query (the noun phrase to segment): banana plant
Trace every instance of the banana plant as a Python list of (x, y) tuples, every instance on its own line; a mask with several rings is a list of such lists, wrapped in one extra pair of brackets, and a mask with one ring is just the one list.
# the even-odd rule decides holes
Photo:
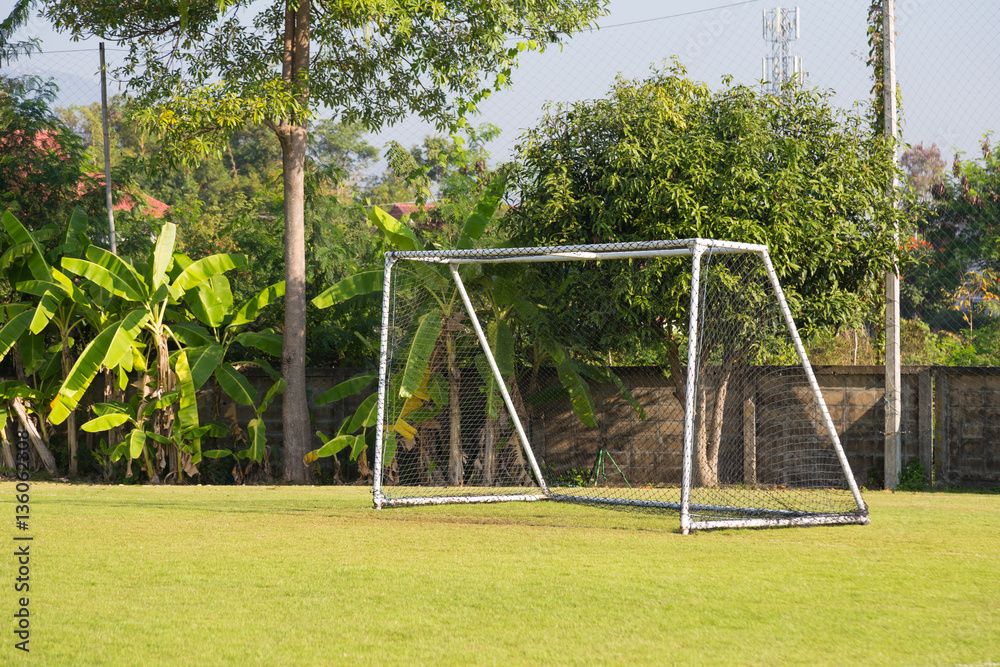
[[(282, 336), (269, 330), (257, 331), (247, 330), (248, 326), (254, 323), (263, 310), (283, 297), (285, 285), (283, 281), (269, 286), (235, 309), (230, 281), (225, 275), (220, 274), (184, 294), (184, 301), (194, 320), (173, 325), (174, 334), (186, 345), (195, 391), (199, 390), (211, 380), (213, 387), (212, 419), (215, 429), (212, 434), (221, 432), (247, 444), (247, 448), (233, 453), (237, 459), (260, 465), (266, 463), (266, 430), (262, 415), (271, 400), (285, 390), (285, 382), (265, 360), (227, 361), (232, 344), (238, 344), (244, 348), (253, 348), (273, 357), (281, 357)], [(258, 365), (269, 374), (274, 382), (259, 405), (257, 392), (237, 368), (245, 365)], [(226, 415), (230, 424), (221, 424), (221, 392), (225, 392), (234, 402), (254, 409), (256, 416), (246, 424), (246, 438), (237, 420), (234, 404)], [(215, 459), (225, 455), (226, 450), (211, 450)], [(245, 477), (245, 470), (233, 470), (237, 479)]]
[[(201, 438), (208, 430), (199, 420), (192, 366), (185, 347), (172, 327), (171, 321), (184, 318), (178, 314), (186, 294), (225, 272), (246, 265), (245, 256), (232, 254), (217, 254), (192, 262), (174, 253), (176, 225), (165, 223), (145, 265), (134, 266), (108, 251), (93, 245), (86, 247), (83, 258), (62, 257), (62, 271), (79, 277), (85, 284), (81, 287), (101, 303), (117, 303), (120, 309), (85, 348), (68, 373), (51, 404), (50, 420), (55, 424), (63, 423), (77, 406), (101, 368), (111, 369), (116, 376), (119, 388), (127, 386), (129, 373), (137, 373), (138, 406), (155, 406), (148, 422), (139, 411), (132, 419), (148, 437), (132, 434), (127, 437), (129, 459), (142, 459), (150, 480), (157, 483), (169, 460), (175, 482), (180, 482), (184, 473), (193, 476), (202, 457)], [(119, 411), (117, 416), (99, 423), (110, 429), (114, 421), (121, 420), (125, 413)], [(92, 432), (99, 425), (90, 421)]]
[[(438, 483), (435, 463), (420, 438), (421, 430), (438, 428), (437, 417), (446, 407), (449, 411), (450, 447), (447, 484), (460, 486), (464, 481), (465, 454), (461, 445), (459, 386), (462, 374), (457, 361), (459, 345), (479, 347), (465, 321), (466, 315), (453, 280), (445, 266), (415, 262), (412, 281), (421, 295), (413, 300), (424, 305), (414, 316), (413, 342), (401, 355), (406, 359), (402, 372), (393, 375), (388, 390), (398, 411), (387, 417), (383, 465), (390, 478), (397, 473), (397, 444), (411, 451), (415, 446), (423, 482)], [(537, 403), (566, 397), (584, 426), (596, 427), (596, 409), (588, 382), (612, 383), (643, 419), (644, 411), (606, 362), (550, 335), (542, 304), (549, 295), (537, 295), (537, 286), (525, 285), (525, 279), (505, 277), (503, 273), (465, 264), (459, 271), (476, 308), (490, 309), (484, 331), (519, 414)], [(487, 414), (479, 440), (483, 443), (474, 469), (479, 470), (481, 484), (493, 484), (498, 463), (495, 453), (503, 446), (511, 446), (515, 453), (509, 477), (527, 482), (530, 476), (514, 433), (505, 427), (509, 420), (496, 380), (482, 351), (474, 359), (480, 380), (479, 390), (485, 394)], [(307, 463), (349, 448), (363, 475), (367, 469), (364, 453), (373, 441), (376, 418), (376, 395), (367, 396), (354, 414), (346, 419), (333, 437), (317, 433), (324, 445), (306, 456)], [(506, 184), (502, 175), (493, 181), (466, 221), (455, 246), (459, 249), (472, 249), (497, 210)], [(344, 279), (315, 298), (313, 304), (323, 309), (382, 291), (383, 271), (369, 271)], [(392, 247), (404, 251), (424, 249), (421, 243), (409, 227), (405, 216), (397, 221), (376, 207), (367, 215)], [(528, 364), (536, 374), (540, 364), (555, 366), (560, 383), (522, 401), (515, 371), (518, 364)], [(317, 404), (340, 399), (368, 387), (376, 375), (367, 372), (337, 386), (317, 399)], [(527, 332), (530, 348), (518, 351), (515, 345), (514, 329)]]
[[(255, 465), (269, 477), (268, 453), (265, 424), (263, 416), (273, 399), (283, 393), (287, 385), (284, 379), (278, 378), (265, 394), (259, 405), (254, 408), (255, 416), (247, 424), (245, 437), (236, 420), (235, 401), (230, 407), (231, 426), (224, 428), (226, 434), (232, 435), (235, 440), (243, 442), (247, 447), (239, 450), (223, 449), (204, 450), (203, 456), (215, 459), (231, 456), (236, 460), (232, 474), (237, 483), (242, 483), (247, 479), (250, 467)], [(253, 400), (249, 403), (253, 408)]]
[[(458, 487), (465, 482), (466, 455), (461, 440), (461, 410), (459, 398), (461, 374), (458, 358), (460, 338), (469, 333), (462, 322), (466, 317), (460, 295), (447, 267), (420, 263), (415, 268), (416, 285), (425, 298), (423, 311), (417, 314), (418, 327), (408, 354), (408, 362), (394, 390), (404, 400), (399, 413), (390, 419), (384, 459), (390, 470), (394, 463), (396, 435), (401, 435), (405, 444), (424, 446), (421, 439), (414, 440), (416, 429), (409, 423), (429, 411), (417, 411), (423, 405), (448, 406), (449, 446), (447, 483)], [(354, 416), (346, 420), (333, 439), (319, 432), (323, 446), (307, 455), (307, 463), (323, 456), (335, 455), (345, 447), (351, 446), (352, 459), (359, 460), (363, 475), (367, 468), (367, 461), (363, 457), (372, 437), (370, 429), (375, 419), (375, 398), (373, 394), (364, 400)], [(457, 242), (457, 248), (471, 248), (486, 230), (488, 223), (498, 209), (506, 184), (506, 177), (503, 173), (492, 181), (466, 221)], [(342, 280), (316, 297), (312, 303), (319, 308), (325, 308), (365, 295), (382, 291), (383, 270), (362, 273)], [(409, 215), (397, 220), (378, 207), (373, 207), (368, 213), (368, 220), (381, 231), (388, 244), (401, 251), (422, 250), (424, 245), (409, 227)], [(478, 274), (475, 266), (465, 266), (461, 270), (467, 283)], [(428, 389), (445, 385), (448, 389), (433, 403)], [(429, 465), (422, 467), (429, 475), (434, 468), (429, 453), (422, 450), (422, 457)], [(335, 387), (331, 394), (319, 397), (320, 401), (341, 393)], [(439, 367), (444, 370), (445, 379), (433, 371)], [(364, 433), (359, 436), (355, 432), (363, 429)]]
[[(9, 318), (0, 333), (0, 360), (18, 343), (26, 376), (35, 376), (33, 388), (25, 382), (24, 386), (33, 391), (36, 398), (30, 404), (38, 415), (40, 435), (46, 441), (46, 413), (60, 369), (63, 377), (68, 373), (72, 364), (73, 333), (85, 322), (97, 327), (102, 319), (101, 312), (91, 306), (90, 299), (65, 275), (52, 267), (51, 259), (57, 261), (62, 257), (80, 254), (89, 242), (86, 237), (87, 214), (79, 207), (71, 215), (59, 244), (46, 255), (37, 239), (8, 210), (2, 217), (5, 245), (0, 261), (0, 268), (17, 290), (33, 298), (32, 302), (8, 305)], [(78, 443), (75, 425), (75, 413), (71, 413), (67, 420), (67, 432), (70, 476), (76, 476)], [(44, 349), (46, 334), (54, 328), (60, 341), (56, 350)], [(53, 367), (52, 360), (60, 362)], [(14, 308), (20, 311), (12, 315)]]

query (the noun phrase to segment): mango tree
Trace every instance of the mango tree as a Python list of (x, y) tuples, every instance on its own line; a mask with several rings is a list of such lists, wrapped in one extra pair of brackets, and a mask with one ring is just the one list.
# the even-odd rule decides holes
[[(898, 253), (895, 231), (907, 229), (906, 215), (885, 194), (897, 172), (891, 140), (874, 134), (864, 120), (838, 110), (828, 93), (793, 86), (778, 98), (729, 81), (717, 90), (687, 77), (682, 65), (676, 64), (641, 81), (618, 80), (605, 98), (556, 109), (524, 136), (518, 206), (507, 229), (520, 245), (624, 242), (657, 239), (711, 238), (768, 245), (778, 276), (801, 330), (807, 335), (827, 327), (852, 326), (879, 315), (883, 277)], [(627, 363), (661, 363), (683, 397), (683, 376), (678, 351), (686, 343), (690, 273), (665, 269), (638, 274), (624, 263), (591, 269), (576, 276), (575, 291), (581, 302), (607, 302), (612, 317), (635, 324), (610, 344), (611, 354)], [(708, 462), (714, 449), (709, 435), (697, 446)]]

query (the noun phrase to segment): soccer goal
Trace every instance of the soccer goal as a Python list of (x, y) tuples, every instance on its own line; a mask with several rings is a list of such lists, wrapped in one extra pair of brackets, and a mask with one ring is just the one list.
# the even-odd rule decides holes
[(618, 244), (476, 250), (390, 252), (385, 263), (373, 492), (375, 507), (549, 500), (679, 513), (681, 530), (869, 522), (867, 509), (810, 365), (765, 246), (699, 239)]

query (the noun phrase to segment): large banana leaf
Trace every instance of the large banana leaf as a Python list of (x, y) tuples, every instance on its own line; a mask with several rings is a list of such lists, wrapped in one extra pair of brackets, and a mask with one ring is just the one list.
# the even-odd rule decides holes
[(585, 426), (589, 428), (596, 428), (596, 409), (587, 383), (580, 375), (563, 347), (551, 340), (546, 340), (543, 346), (555, 365), (560, 381), (567, 391), (574, 411)]
[(67, 276), (57, 269), (52, 269), (51, 271), (54, 282), (63, 287), (67, 292), (69, 297), (76, 307), (82, 311), (90, 322), (97, 322), (102, 319), (100, 311), (95, 309), (91, 304), (92, 300)]
[(28, 267), (32, 276), (37, 280), (51, 280), (50, 268), (44, 258), (44, 254), (41, 247), (37, 243), (31, 233), (20, 223), (15, 216), (8, 211), (4, 211), (2, 218), (2, 225), (15, 244), (27, 246), (31, 251), (25, 254), (28, 259)]
[(220, 385), (226, 393), (234, 400), (244, 405), (253, 406), (256, 401), (257, 395), (256, 391), (249, 383), (244, 376), (240, 373), (230, 364), (222, 364), (216, 369), (215, 376)]
[(29, 375), (35, 373), (42, 367), (46, 360), (45, 347), (45, 336), (41, 334), (34, 334), (29, 331), (22, 335), (18, 343), (18, 347), (25, 373)]
[(136, 309), (128, 313), (123, 319), (108, 327), (94, 338), (81, 354), (60, 388), (51, 405), (49, 420), (54, 424), (61, 424), (75, 408), (107, 358), (120, 359), (126, 352), (131, 354), (131, 346), (149, 316), (144, 311)]
[(128, 285), (130, 291), (136, 296), (135, 300), (140, 301), (147, 297), (150, 289), (155, 289), (156, 286), (148, 286), (133, 266), (111, 252), (96, 246), (88, 246), (85, 255), (87, 260), (104, 268), (116, 276), (122, 281)]
[(38, 297), (43, 297), (47, 293), (52, 292), (64, 297), (69, 295), (68, 289), (61, 283), (54, 280), (33, 280), (20, 281), (16, 286), (18, 291)]
[(378, 393), (368, 396), (357, 409), (348, 429), (348, 432), (354, 432), (361, 428), (367, 428), (375, 425), (377, 418), (377, 401)]
[(313, 299), (312, 302), (317, 308), (324, 309), (357, 296), (379, 292), (383, 289), (384, 270), (374, 270), (347, 277), (329, 288)]
[(82, 431), (91, 432), (99, 432), (108, 430), (122, 425), (131, 421), (130, 415), (119, 413), (113, 413), (96, 417), (85, 423), (80, 427)]
[[(178, 417), (183, 431), (189, 433), (199, 428), (199, 420), (196, 393), (188, 358), (184, 350), (180, 350), (176, 357), (174, 368), (177, 377), (180, 394), (178, 409)], [(194, 436), (190, 441), (192, 459), (191, 464), (196, 465), (201, 459), (200, 437)]]
[(173, 258), (176, 235), (176, 225), (166, 222), (162, 227), (151, 257), (150, 268), (150, 273), (147, 277), (147, 283), (154, 289), (165, 283), (165, 277)]
[(233, 306), (233, 297), (229, 280), (222, 274), (214, 276), (194, 289), (187, 292), (184, 298), (191, 311), (199, 321), (213, 328), (218, 328), (224, 324), (226, 316), (231, 313)]
[(369, 220), (381, 230), (387, 239), (400, 250), (405, 251), (422, 250), (423, 246), (411, 229), (407, 226), (403, 220), (397, 220), (377, 206), (373, 206), (368, 213)]
[(62, 301), (65, 299), (65, 295), (61, 290), (58, 292), (46, 292), (40, 299), (35, 311), (30, 327), (31, 333), (36, 334), (41, 333), (56, 314)]
[(245, 266), (247, 261), (245, 256), (236, 254), (217, 254), (196, 261), (182, 271), (169, 287), (175, 299), (180, 299), (186, 291), (192, 289), (213, 277), (232, 269)]
[(225, 350), (222, 346), (215, 343), (207, 345), (186, 349), (189, 365), (195, 390), (201, 389), (222, 362)]
[(287, 382), (283, 379), (277, 379), (266, 393), (264, 398), (254, 412), (261, 417), (275, 396), (282, 394), (287, 388)]
[(266, 440), (265, 427), (263, 419), (259, 417), (248, 422), (247, 429), (250, 441), (247, 453), (247, 458), (258, 463), (262, 461), (266, 453)]
[(34, 317), (34, 313), (26, 310), (11, 318), (0, 330), (0, 360), (2, 360), (10, 350), (17, 342), (28, 328)]
[(20, 398), (35, 401), (42, 400), (42, 394), (33, 389), (23, 382), (16, 380), (0, 382), (0, 399), (7, 400), (15, 398)]
[(126, 439), (129, 452), (129, 457), (132, 459), (137, 459), (142, 453), (146, 440), (146, 433), (139, 429), (134, 429)]
[(303, 460), (307, 465), (314, 462), (320, 457), (334, 456), (347, 447), (354, 449), (358, 440), (358, 436), (350, 435), (339, 435), (333, 438), (328, 438), (322, 433), (317, 431), (316, 435), (320, 438), (323, 443), (321, 447), (306, 454)]
[(178, 322), (170, 325), (169, 330), (177, 340), (186, 347), (197, 347), (214, 344), (218, 344), (215, 338), (205, 327), (192, 322)]
[(464, 226), (457, 245), (457, 249), (470, 249), (474, 247), (473, 241), (480, 238), (484, 232), (490, 220), (496, 212), (507, 186), (506, 172), (497, 176), (489, 185), (473, 211), (468, 218)]
[(102, 402), (93, 404), (92, 408), (95, 414), (99, 416), (104, 416), (114, 414), (120, 414), (131, 415), (134, 410), (130, 405), (119, 402)]
[[(492, 321), (487, 328), (487, 339), (491, 348), (496, 363), (502, 378), (508, 378), (514, 374), (514, 341), (513, 334), (508, 324), (503, 321)], [(489, 365), (485, 353), (480, 353), (476, 358), (475, 363), (483, 382), (487, 400), (487, 409), (488, 417), (494, 419), (498, 417), (503, 405), (502, 393)]]
[(335, 402), (361, 391), (368, 387), (377, 376), (377, 372), (367, 372), (355, 376), (347, 380), (336, 385), (323, 393), (315, 399), (315, 406), (322, 406), (332, 402)]
[(89, 280), (112, 295), (134, 302), (140, 302), (144, 300), (144, 290), (137, 289), (126, 280), (122, 275), (96, 263), (82, 259), (63, 257), (62, 262), (62, 268), (67, 271), (83, 277)]
[(260, 310), (276, 301), (284, 296), (285, 292), (285, 282), (282, 281), (269, 286), (264, 289), (254, 297), (245, 302), (235, 314), (228, 326), (237, 326), (251, 322), (256, 320)]
[(282, 354), (283, 337), (281, 335), (268, 332), (245, 332), (236, 337), (236, 341), (245, 346), (252, 347), (264, 352), (269, 355), (280, 358)]
[(433, 309), (420, 318), (419, 324), (408, 354), (399, 395), (405, 398), (413, 396), (414, 394), (424, 382), (429, 361), (442, 330), (441, 313), (439, 309)]

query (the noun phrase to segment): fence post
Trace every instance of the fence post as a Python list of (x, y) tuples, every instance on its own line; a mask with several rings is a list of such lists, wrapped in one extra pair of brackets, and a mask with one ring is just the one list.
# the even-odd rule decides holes
[[(898, 484), (901, 467), (901, 377), (899, 283), (898, 266), (894, 265), (885, 275), (886, 304), (885, 325), (885, 397), (886, 403), (885, 420), (884, 470), (885, 488), (894, 490)], [(894, 0), (884, 0), (882, 35), (884, 127), (884, 135), (895, 142), (897, 137), (894, 4)], [(899, 182), (895, 175), (887, 196), (894, 197)], [(896, 239), (897, 248), (899, 243), (897, 228)]]

